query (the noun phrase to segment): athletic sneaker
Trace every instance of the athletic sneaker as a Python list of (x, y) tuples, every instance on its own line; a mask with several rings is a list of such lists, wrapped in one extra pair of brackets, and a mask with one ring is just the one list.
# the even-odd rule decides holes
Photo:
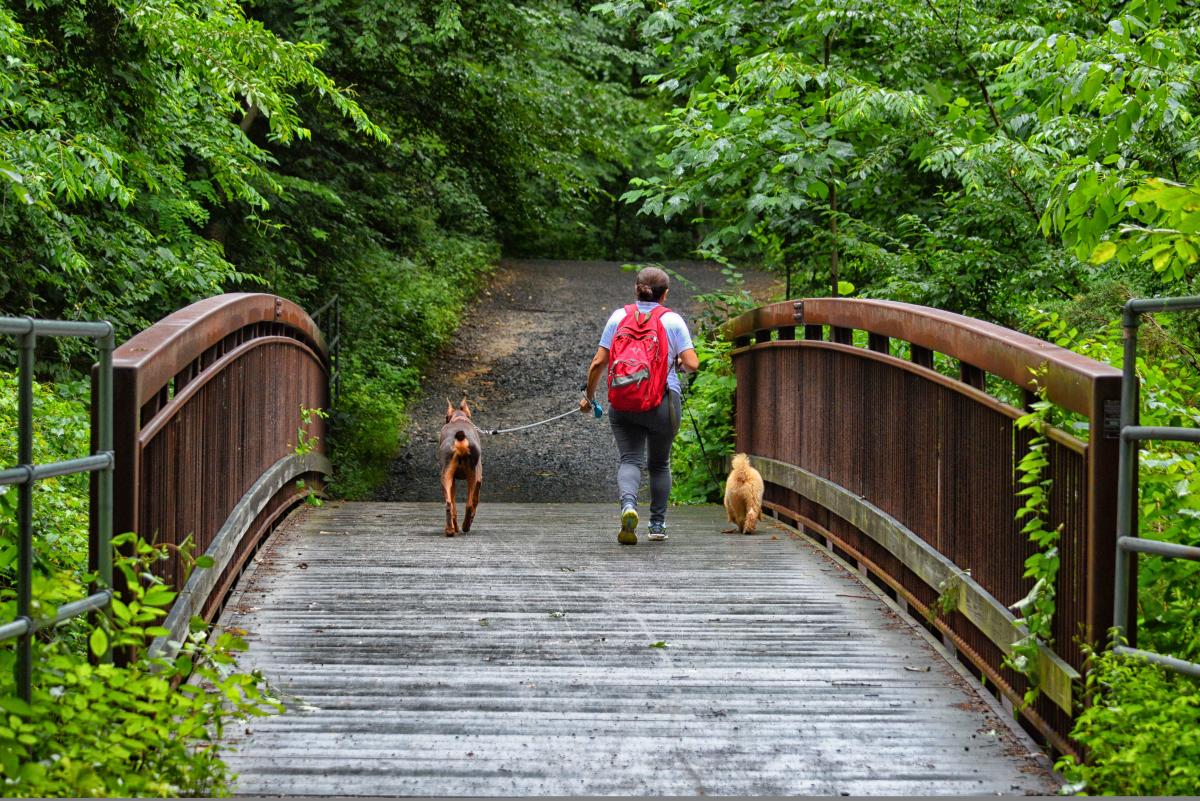
[(649, 526), (648, 539), (652, 541), (662, 541), (668, 539), (665, 524), (652, 522)]
[(622, 511), (621, 516), (621, 527), (617, 539), (619, 544), (626, 545), (632, 545), (637, 543), (636, 529), (638, 524), (638, 515), (636, 509), (631, 506), (625, 506)]

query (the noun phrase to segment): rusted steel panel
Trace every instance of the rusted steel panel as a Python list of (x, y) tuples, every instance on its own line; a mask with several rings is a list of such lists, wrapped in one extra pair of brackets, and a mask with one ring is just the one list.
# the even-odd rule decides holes
[(1119, 370), (1039, 339), (990, 323), (935, 309), (891, 301), (837, 298), (803, 299), (803, 318), (795, 320), (795, 300), (777, 303), (747, 312), (727, 324), (726, 333), (730, 339), (745, 336), (746, 332), (802, 323), (865, 331), (902, 340), (968, 363), (1022, 387), (1032, 387), (1031, 370), (1046, 366), (1049, 372), (1042, 381), (1054, 403), (1090, 417), (1095, 413), (1093, 386), (1100, 379), (1120, 379)]
[(138, 377), (135, 386), (140, 403), (145, 403), (181, 371), (195, 360), (201, 360), (201, 367), (206, 369), (217, 354), (214, 349), (229, 335), (266, 322), (274, 323), (322, 354), (322, 358), (328, 359), (323, 335), (301, 307), (290, 301), (272, 295), (256, 293), (229, 293), (202, 300), (172, 314), (136, 335), (114, 351), (114, 369), (128, 368)]
[[(150, 541), (178, 547), (190, 538), (196, 555), (204, 552), (243, 496), (266, 470), (297, 447), (297, 429), (316, 439), (316, 451), (323, 452), (327, 426), (319, 417), (302, 426), (301, 407), (320, 410), (328, 406), (328, 355), (322, 335), (302, 309), (289, 301), (265, 294), (233, 294), (210, 298), (178, 311), (124, 343), (114, 354), (117, 474), (114, 515), (116, 531), (135, 531)], [(160, 575), (176, 587), (184, 586), (186, 566), (173, 547), (169, 558), (155, 566)], [(240, 547), (227, 570), (235, 576), (252, 543)], [(297, 499), (294, 486), (279, 493), (290, 503)], [(271, 502), (268, 516), (273, 520), (280, 504)], [(250, 536), (264, 533), (262, 524)], [(228, 580), (216, 584), (227, 590)]]
[[(1094, 559), (1086, 566), (1086, 638), (1092, 642), (1100, 642), (1105, 635), (1113, 619), (1112, 578), (1115, 574), (1117, 530), (1117, 468), (1119, 457), (1119, 419), (1121, 379), (1106, 376), (1094, 382), (1092, 407), (1096, 412), (1090, 421), (1091, 435), (1088, 446), (1087, 476), (1085, 481), (1088, 548)], [(1134, 631), (1135, 627), (1127, 626), (1127, 631)]]

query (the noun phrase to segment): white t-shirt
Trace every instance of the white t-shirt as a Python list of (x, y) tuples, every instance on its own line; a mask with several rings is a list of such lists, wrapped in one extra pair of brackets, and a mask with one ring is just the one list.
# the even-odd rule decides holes
[[(681, 394), (680, 384), (675, 368), (675, 362), (680, 353), (694, 347), (687, 325), (681, 316), (673, 311), (667, 311), (660, 319), (668, 338), (668, 360), (670, 365), (667, 377), (668, 388), (676, 393)], [(625, 316), (625, 308), (621, 307), (615, 310), (608, 320), (601, 337), (599, 345), (610, 350), (615, 332)], [(635, 304), (640, 312), (648, 312), (660, 305), (656, 302), (645, 302), (639, 301)]]

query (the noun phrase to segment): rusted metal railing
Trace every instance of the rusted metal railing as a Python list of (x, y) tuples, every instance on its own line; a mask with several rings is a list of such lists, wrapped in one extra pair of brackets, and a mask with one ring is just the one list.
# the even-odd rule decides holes
[[(1025, 560), (1033, 551), (1014, 516), (1019, 508), (1017, 466), (1033, 434), (1014, 425), (1024, 411), (985, 393), (989, 373), (1016, 386), (1026, 405), (1034, 401), (1034, 376), (1050, 402), (1086, 420), (1087, 442), (1057, 429), (1049, 429), (1050, 526), (1062, 526), (1053, 648), (1044, 648), (1038, 665), (1043, 695), (1021, 714), (1061, 751), (1074, 751), (1067, 737), (1078, 700), (1076, 682), (1084, 662), (1082, 643), (1101, 643), (1112, 620), (1121, 373), (1116, 369), (1004, 327), (925, 307), (875, 300), (816, 299), (763, 306), (730, 322), (726, 333), (735, 343), (737, 449), (750, 454), (767, 482), (767, 507), (854, 561), (916, 611), (931, 617), (948, 645), (981, 671), (1009, 702), (1019, 704), (1026, 687), (1025, 677), (1002, 665), (1019, 633), (1008, 608), (1030, 591), (1031, 581), (1022, 577)], [(935, 353), (957, 361), (956, 377), (935, 370)], [(952, 611), (937, 613), (947, 601)]]
[[(194, 614), (210, 620), (258, 543), (277, 521), (331, 472), (324, 454), (325, 426), (323, 418), (311, 414), (305, 423), (303, 409), (326, 409), (329, 404), (329, 353), (324, 338), (310, 317), (295, 303), (267, 294), (229, 294), (202, 300), (171, 315), (122, 344), (113, 354), (115, 479), (114, 522), (116, 532), (135, 531), (148, 540), (171, 546), (172, 556), (157, 567), (163, 578), (181, 591), (165, 623), (173, 635), (155, 642), (151, 651), (170, 653), (185, 633)], [(175, 549), (190, 539), (196, 555), (208, 553), (216, 564), (185, 574), (188, 567)]]

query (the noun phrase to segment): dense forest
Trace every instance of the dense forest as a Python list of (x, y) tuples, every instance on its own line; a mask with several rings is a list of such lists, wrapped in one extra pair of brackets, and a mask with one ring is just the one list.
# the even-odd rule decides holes
[[(1200, 294), (1200, 7), (1182, 0), (802, 0), (620, 0), (598, 4), (565, 2), (185, 0), (2, 0), (0, 13), (0, 315), (113, 320), (122, 339), (187, 302), (224, 291), (270, 290), (313, 309), (337, 293), (344, 307), (343, 394), (332, 425), (339, 495), (368, 497), (397, 447), (407, 398), (414, 396), (427, 355), (444, 341), (501, 256), (611, 259), (638, 262), (700, 257), (728, 264), (731, 284), (714, 306), (739, 308), (738, 267), (778, 272), (790, 296), (851, 294), (926, 304), (998, 322), (1119, 365), (1119, 308), (1129, 297)], [(91, 667), (85, 630), (66, 626), (47, 647), (32, 708), (11, 695), (12, 648), (0, 648), (0, 763), (6, 795), (157, 795), (222, 793), (229, 779), (208, 737), (232, 715), (266, 713), (276, 706), (257, 676), (228, 671), (237, 638), (202, 644), (171, 672), (210, 671), (215, 690), (181, 702), (149, 664)], [(1090, 760), (1060, 766), (1074, 791), (1132, 794), (1195, 793), (1200, 787), (1200, 690), (1195, 680), (1101, 653), (1089, 680), (1090, 703), (1074, 733)], [(1156, 316), (1143, 328), (1144, 423), (1200, 426), (1200, 315)], [(47, 606), (77, 596), (86, 574), (86, 485), (66, 478), (39, 488), (39, 595)], [(1141, 527), (1160, 539), (1200, 545), (1200, 476), (1196, 448), (1165, 442), (1144, 451)], [(1200, 577), (1194, 563), (1149, 561), (1140, 573), (1142, 645), (1200, 661)], [(77, 455), (87, 442), (86, 352), (47, 343), (41, 353), (39, 459)], [(706, 335), (692, 401), (710, 431), (728, 430), (728, 347)], [(145, 638), (171, 594), (165, 587), (124, 607), (108, 636), (126, 644)], [(0, 349), (0, 462), (15, 462), (14, 351)], [(0, 493), (0, 609), (13, 617), (13, 493)], [(97, 700), (85, 709), (54, 702), (68, 686)], [(115, 747), (102, 736), (106, 714), (127, 721)], [(119, 566), (135, 575), (154, 550), (145, 545)], [(680, 500), (704, 500), (713, 488), (680, 482)], [(696, 457), (685, 432), (677, 458)]]

